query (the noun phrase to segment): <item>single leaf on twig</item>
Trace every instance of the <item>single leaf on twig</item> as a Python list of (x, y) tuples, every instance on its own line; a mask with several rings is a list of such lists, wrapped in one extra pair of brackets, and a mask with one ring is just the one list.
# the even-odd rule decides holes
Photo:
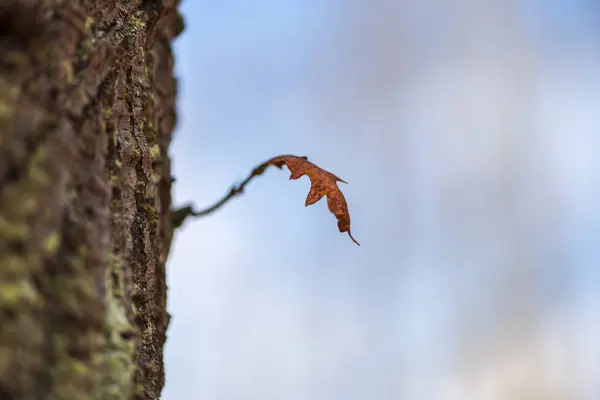
[(360, 244), (352, 237), (350, 229), (350, 217), (346, 201), (343, 194), (337, 184), (339, 182), (347, 183), (344, 180), (308, 161), (307, 157), (301, 157), (290, 155), (283, 155), (270, 159), (256, 168), (257, 174), (262, 173), (267, 166), (274, 165), (281, 169), (285, 164), (291, 172), (289, 180), (295, 180), (307, 174), (311, 182), (311, 188), (305, 202), (305, 206), (311, 205), (319, 201), (323, 196), (327, 196), (327, 202), (329, 210), (335, 215), (338, 221), (338, 227), (340, 232), (347, 232), (350, 238), (358, 245)]
[(210, 214), (218, 209), (232, 198), (243, 193), (245, 187), (254, 177), (262, 174), (268, 166), (273, 165), (281, 169), (283, 165), (287, 166), (291, 173), (289, 180), (295, 180), (307, 174), (311, 182), (311, 188), (305, 202), (305, 207), (318, 202), (323, 196), (327, 196), (328, 209), (335, 215), (338, 221), (339, 232), (347, 232), (349, 236), (356, 244), (361, 245), (351, 236), (350, 225), (350, 217), (345, 199), (336, 182), (348, 183), (335, 175), (323, 169), (308, 161), (307, 157), (301, 157), (290, 155), (282, 155), (273, 158), (257, 166), (244, 181), (237, 186), (233, 186), (223, 198), (211, 206), (201, 211), (195, 211), (191, 205), (172, 211), (172, 222), (174, 227), (179, 227), (188, 216), (202, 217)]

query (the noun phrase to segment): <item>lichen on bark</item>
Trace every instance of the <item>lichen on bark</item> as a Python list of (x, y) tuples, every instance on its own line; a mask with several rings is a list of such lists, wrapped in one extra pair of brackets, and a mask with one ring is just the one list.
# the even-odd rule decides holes
[(166, 311), (165, 263), (172, 235), (169, 146), (175, 122), (174, 106), (176, 90), (170, 41), (183, 29), (177, 1), (160, 0), (95, 2), (82, 0), (43, 1), (9, 0), (0, 3), (0, 197), (0, 399), (158, 399), (164, 382), (162, 351), (169, 317)]

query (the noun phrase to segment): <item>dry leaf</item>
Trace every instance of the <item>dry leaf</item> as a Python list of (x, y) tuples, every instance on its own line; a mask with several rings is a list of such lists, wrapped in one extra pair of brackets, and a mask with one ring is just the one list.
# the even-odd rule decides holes
[(281, 169), (285, 164), (291, 172), (289, 180), (295, 180), (307, 174), (311, 182), (311, 188), (306, 199), (305, 206), (313, 204), (319, 201), (323, 196), (327, 196), (327, 202), (329, 210), (335, 215), (338, 221), (338, 227), (340, 232), (347, 232), (351, 239), (358, 245), (360, 244), (352, 237), (350, 229), (350, 217), (346, 201), (342, 193), (337, 184), (339, 182), (348, 183), (335, 175), (327, 171), (308, 161), (307, 157), (301, 157), (290, 155), (282, 155), (269, 160), (254, 169), (252, 175), (260, 175), (270, 165), (274, 165)]
[(234, 185), (224, 197), (212, 205), (200, 211), (195, 210), (193, 206), (189, 205), (176, 210), (172, 210), (172, 223), (174, 227), (179, 227), (188, 216), (200, 217), (208, 215), (217, 210), (234, 197), (243, 193), (245, 188), (253, 178), (262, 174), (268, 166), (273, 165), (281, 169), (285, 164), (291, 172), (290, 179), (298, 179), (304, 175), (308, 176), (311, 182), (311, 187), (305, 203), (306, 206), (317, 203), (323, 196), (327, 196), (328, 209), (337, 217), (339, 232), (348, 232), (349, 236), (357, 245), (361, 245), (352, 237), (350, 230), (350, 217), (345, 199), (337, 184), (337, 181), (347, 183), (335, 175), (323, 169), (308, 161), (307, 157), (301, 157), (290, 155), (281, 155), (265, 162), (254, 168), (248, 177), (238, 185)]

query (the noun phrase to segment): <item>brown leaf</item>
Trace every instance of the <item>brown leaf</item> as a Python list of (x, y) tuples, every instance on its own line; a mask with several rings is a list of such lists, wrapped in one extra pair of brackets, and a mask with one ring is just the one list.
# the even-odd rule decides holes
[(290, 155), (283, 155), (270, 159), (253, 170), (253, 175), (260, 175), (270, 165), (274, 165), (281, 169), (285, 164), (291, 172), (289, 180), (295, 180), (307, 174), (311, 182), (311, 188), (305, 202), (305, 207), (318, 202), (323, 196), (327, 196), (327, 202), (329, 210), (335, 215), (338, 221), (338, 227), (340, 232), (347, 232), (351, 239), (358, 245), (360, 244), (352, 237), (350, 229), (350, 217), (346, 201), (342, 193), (337, 184), (339, 182), (348, 183), (335, 175), (323, 169), (308, 161), (307, 157), (301, 157)]

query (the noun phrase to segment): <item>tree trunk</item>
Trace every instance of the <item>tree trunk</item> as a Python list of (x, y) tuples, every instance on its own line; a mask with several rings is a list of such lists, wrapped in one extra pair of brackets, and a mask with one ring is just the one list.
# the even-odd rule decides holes
[(0, 0), (0, 399), (15, 400), (158, 399), (164, 383), (162, 352), (169, 316), (166, 311), (165, 263), (172, 235), (170, 162), (168, 151), (175, 120), (174, 106), (176, 89), (170, 41), (184, 28), (174, 0)]

